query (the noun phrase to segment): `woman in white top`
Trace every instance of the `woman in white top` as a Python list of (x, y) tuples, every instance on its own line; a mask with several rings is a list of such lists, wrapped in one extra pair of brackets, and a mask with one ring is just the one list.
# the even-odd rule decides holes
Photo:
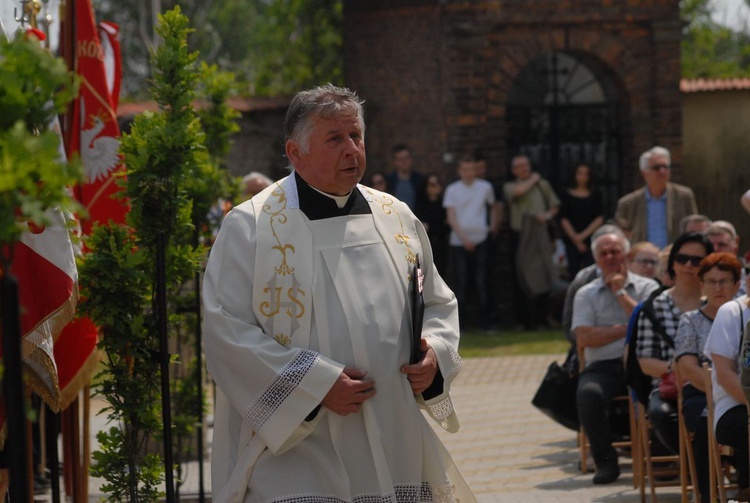
[(741, 359), (740, 348), (744, 328), (750, 320), (750, 309), (747, 295), (735, 301), (728, 302), (719, 309), (705, 345), (704, 351), (713, 363), (712, 381), (715, 412), (714, 416), (716, 437), (719, 443), (731, 446), (734, 450), (735, 462), (739, 486), (745, 499), (739, 501), (747, 501), (749, 476), (748, 453), (747, 403), (740, 381)]
[(708, 443), (706, 412), (706, 400), (704, 380), (704, 372), (701, 365), (710, 361), (703, 351), (718, 309), (725, 303), (731, 301), (739, 289), (742, 266), (736, 255), (724, 252), (718, 252), (709, 255), (701, 261), (698, 273), (706, 301), (699, 309), (682, 314), (675, 339), (675, 361), (683, 377), (688, 380), (683, 389), (683, 414), (687, 429), (694, 434), (693, 445), (701, 501), (709, 501), (710, 493), (709, 482)]

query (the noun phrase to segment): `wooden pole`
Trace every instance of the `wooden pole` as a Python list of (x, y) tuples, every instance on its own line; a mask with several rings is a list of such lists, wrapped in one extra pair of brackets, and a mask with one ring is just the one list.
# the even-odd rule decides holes
[(170, 358), (168, 344), (168, 324), (166, 286), (166, 249), (168, 238), (163, 231), (157, 233), (156, 254), (156, 306), (160, 343), (160, 366), (162, 402), (163, 440), (165, 475), (166, 503), (175, 503), (174, 471), (173, 466), (172, 431), (171, 406), (169, 382), (169, 364)]
[[(204, 421), (203, 408), (204, 397), (203, 388), (203, 369), (202, 346), (201, 286), (201, 274), (196, 272), (195, 279), (195, 302), (194, 306), (196, 314), (195, 345), (197, 371), (197, 386), (198, 400), (196, 413), (197, 415), (197, 452), (199, 485), (198, 490), (198, 497), (199, 503), (205, 503), (204, 468), (204, 445), (203, 438), (204, 432), (203, 425)], [(197, 249), (200, 243), (198, 226), (196, 224), (194, 234), (194, 244)]]
[(83, 451), (81, 471), (82, 481), (82, 491), (85, 496), (84, 502), (88, 499), (89, 485), (89, 473), (91, 452), (90, 437), (90, 411), (91, 407), (90, 396), (90, 384), (87, 384), (83, 389), (83, 415), (82, 419), (83, 423)]
[[(33, 455), (33, 439), (32, 422), (26, 418), (25, 425), (26, 449), (26, 468), (27, 472), (30, 476), (30, 482), (27, 487), (26, 498), (26, 502), (33, 503), (34, 499), (34, 495), (33, 474), (35, 473)], [(26, 403), (31, 403), (29, 394), (26, 392)]]
[(50, 458), (49, 462), (51, 481), (52, 503), (60, 503), (60, 477), (59, 462), (58, 439), (60, 428), (60, 415), (52, 412), (50, 408), (45, 405), (47, 427), (45, 433), (49, 447)]
[(12, 486), (9, 493), (11, 503), (20, 503), (27, 500), (29, 483), (26, 458), (27, 454), (26, 446), (24, 388), (22, 373), (20, 320), (18, 286), (17, 280), (8, 274), (10, 261), (3, 260), (3, 264), (0, 268), (0, 318), (2, 322), (2, 333), (4, 373), (3, 386), (5, 394), (7, 437), (5, 448), (9, 453), (10, 459), (9, 475)]

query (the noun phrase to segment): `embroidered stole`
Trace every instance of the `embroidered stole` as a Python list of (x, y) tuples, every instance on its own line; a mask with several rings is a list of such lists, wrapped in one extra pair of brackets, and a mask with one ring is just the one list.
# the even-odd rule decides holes
[[(296, 181), (293, 174), (280, 180), (251, 199), (255, 211), (257, 236), (253, 309), (264, 332), (286, 347), (308, 348), (309, 344), (312, 316), (313, 254), (313, 238), (305, 217), (300, 210)], [(421, 244), (413, 221), (407, 214), (406, 206), (397, 202), (387, 194), (359, 185), (357, 187), (370, 205), (376, 229), (384, 243), (399, 274), (406, 300), (412, 266), (416, 261), (416, 254), (421, 252)]]

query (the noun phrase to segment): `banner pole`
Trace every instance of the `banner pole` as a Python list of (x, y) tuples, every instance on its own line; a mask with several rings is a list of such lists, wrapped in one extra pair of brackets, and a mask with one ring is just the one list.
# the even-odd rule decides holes
[(5, 399), (7, 434), (5, 449), (9, 454), (10, 463), (9, 472), (11, 484), (9, 494), (11, 503), (28, 502), (29, 486), (27, 452), (24, 389), (22, 373), (22, 359), (18, 285), (17, 280), (7, 273), (9, 265), (0, 271), (0, 315), (2, 319), (2, 335), (4, 372), (3, 385)]

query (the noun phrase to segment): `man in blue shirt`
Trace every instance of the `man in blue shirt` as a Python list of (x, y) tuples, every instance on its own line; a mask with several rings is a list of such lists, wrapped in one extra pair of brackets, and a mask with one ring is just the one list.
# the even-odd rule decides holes
[(408, 146), (404, 144), (397, 144), (392, 149), (392, 161), (395, 168), (395, 171), (386, 175), (387, 187), (387, 191), (403, 202), (407, 204), (412, 211), (415, 211), (419, 192), (422, 186), (422, 175), (413, 170), (413, 159)]
[(648, 241), (661, 248), (674, 241), (680, 233), (680, 221), (687, 216), (698, 212), (693, 192), (690, 188), (670, 182), (671, 174), (671, 154), (666, 148), (655, 146), (641, 155), (639, 165), (641, 174), (645, 182), (645, 186), (622, 197), (618, 202), (615, 217), (617, 223), (625, 232), (631, 242)]

